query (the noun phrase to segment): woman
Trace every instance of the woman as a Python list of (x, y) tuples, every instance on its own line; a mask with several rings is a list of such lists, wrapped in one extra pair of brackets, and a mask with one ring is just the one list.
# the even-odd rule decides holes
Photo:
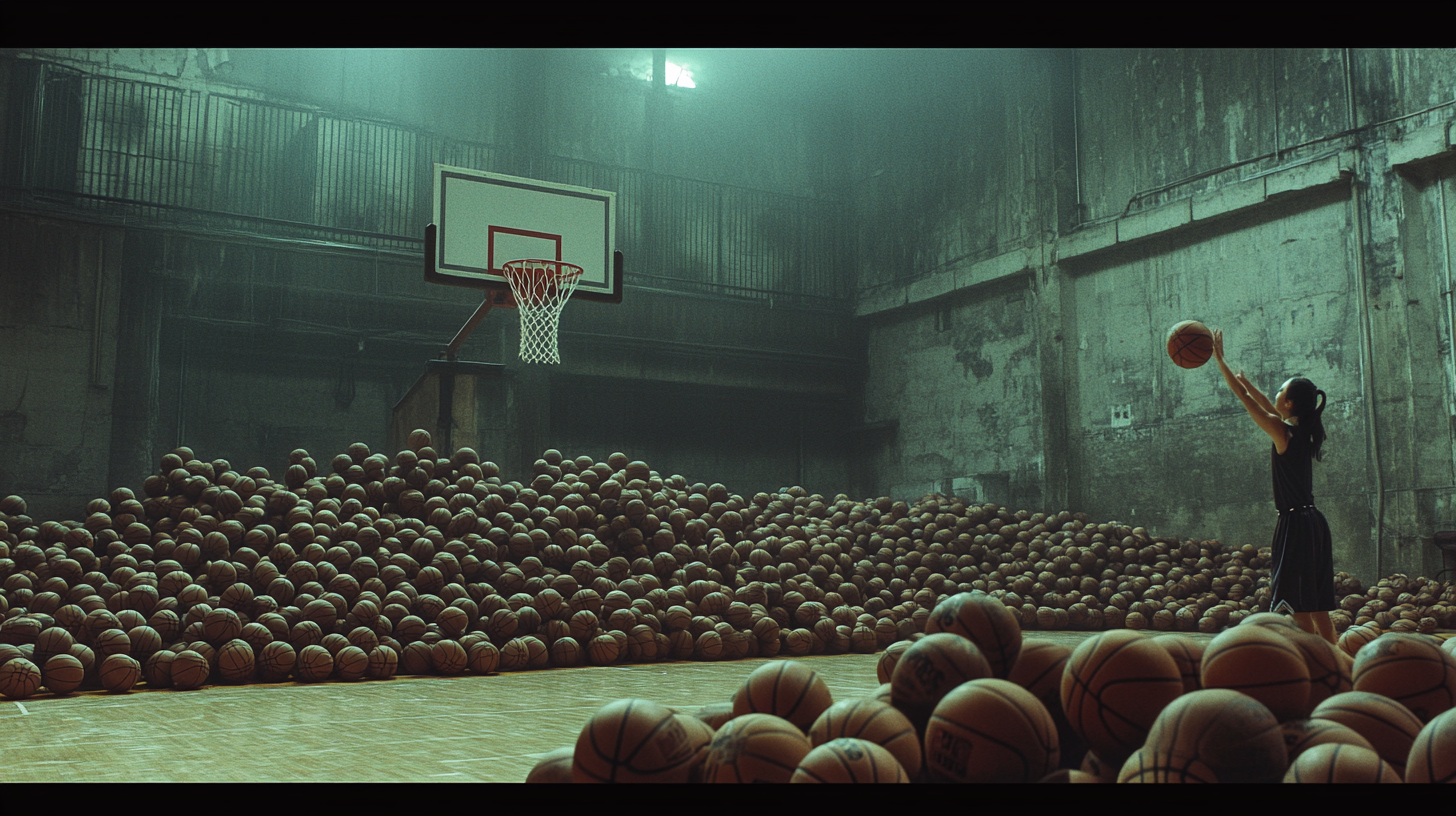
[(1329, 612), (1336, 608), (1332, 552), (1329, 529), (1326, 519), (1314, 505), (1312, 490), (1312, 460), (1319, 460), (1325, 435), (1322, 423), (1326, 395), (1307, 379), (1294, 377), (1283, 384), (1272, 403), (1242, 373), (1234, 374), (1224, 360), (1222, 330), (1214, 331), (1214, 354), (1225, 380), (1259, 427), (1273, 439), (1272, 466), (1275, 503), (1279, 516), (1272, 546), (1271, 611), (1292, 613), (1299, 627), (1332, 643), (1337, 643)]

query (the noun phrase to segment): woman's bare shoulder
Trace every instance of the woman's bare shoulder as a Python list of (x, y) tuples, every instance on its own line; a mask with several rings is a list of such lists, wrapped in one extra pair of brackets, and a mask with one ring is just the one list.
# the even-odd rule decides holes
[(1279, 455), (1285, 454), (1289, 446), (1295, 435), (1295, 428), (1287, 422), (1283, 422), (1284, 436), (1283, 440), (1276, 440), (1274, 444), (1276, 451)]

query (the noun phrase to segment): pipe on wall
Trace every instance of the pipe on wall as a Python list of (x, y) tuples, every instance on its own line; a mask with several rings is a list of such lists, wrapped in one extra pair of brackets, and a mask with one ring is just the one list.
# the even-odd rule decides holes
[[(1377, 578), (1384, 575), (1383, 541), (1385, 510), (1385, 494), (1375, 412), (1375, 390), (1373, 384), (1373, 339), (1367, 285), (1367, 272), (1365, 258), (1365, 235), (1359, 177), (1361, 168), (1357, 167), (1356, 178), (1351, 187), (1351, 201), (1355, 242), (1356, 286), (1357, 301), (1361, 324), (1361, 369), (1369, 444), (1369, 454), (1373, 464), (1376, 494), (1376, 568)], [(1351, 49), (1344, 48), (1344, 74), (1348, 113), (1352, 130), (1357, 127)], [(1363, 161), (1363, 154), (1356, 160)]]
[(1456, 475), (1456, 295), (1453, 291), (1453, 280), (1451, 256), (1451, 248), (1448, 225), (1449, 215), (1446, 190), (1450, 178), (1439, 178), (1436, 183), (1438, 198), (1438, 213), (1442, 254), (1444, 292), (1447, 310), (1447, 360), (1448, 382), (1447, 394), (1448, 426), (1451, 442), (1453, 462), (1453, 475)]

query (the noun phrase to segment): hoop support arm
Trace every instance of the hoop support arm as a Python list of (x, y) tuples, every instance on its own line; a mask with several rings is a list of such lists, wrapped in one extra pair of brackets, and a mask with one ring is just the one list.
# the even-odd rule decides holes
[(452, 361), (456, 359), (459, 349), (471, 333), (482, 321), (493, 307), (493, 293), (487, 292), (486, 296), (481, 304), (457, 333), (445, 350), (445, 359)]

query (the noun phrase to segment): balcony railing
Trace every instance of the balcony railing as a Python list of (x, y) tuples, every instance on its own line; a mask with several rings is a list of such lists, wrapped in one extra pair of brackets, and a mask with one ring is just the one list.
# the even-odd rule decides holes
[(0, 183), (6, 188), (102, 212), (218, 226), (272, 236), (321, 240), (408, 252), (421, 252), (423, 227), (430, 219), (433, 164), (441, 163), (613, 191), (618, 195), (617, 246), (629, 258), (629, 284), (763, 300), (769, 303), (838, 310), (845, 307), (851, 288), (849, 209), (844, 205), (560, 157), (520, 156), (494, 146), (455, 139), (397, 123), (340, 116), (314, 107), (92, 74), (36, 59), (8, 58), (10, 85), (0, 152)]

